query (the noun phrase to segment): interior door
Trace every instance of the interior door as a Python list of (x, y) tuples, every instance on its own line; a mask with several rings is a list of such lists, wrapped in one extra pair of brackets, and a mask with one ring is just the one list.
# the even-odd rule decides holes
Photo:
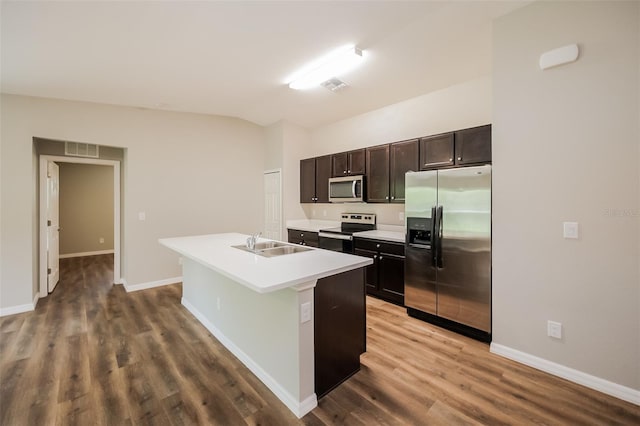
[(47, 283), (49, 293), (53, 291), (59, 280), (60, 275), (59, 264), (59, 233), (60, 229), (59, 224), (59, 167), (55, 162), (47, 162), (47, 258), (48, 276)]
[(282, 227), (281, 200), (281, 175), (280, 171), (276, 171), (272, 172), (266, 172), (264, 175), (264, 213), (265, 211), (264, 237), (271, 239), (278, 240), (282, 239), (281, 231)]

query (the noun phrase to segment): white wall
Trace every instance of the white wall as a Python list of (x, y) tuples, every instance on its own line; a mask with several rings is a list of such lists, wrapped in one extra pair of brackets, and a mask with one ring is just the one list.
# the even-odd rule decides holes
[[(414, 98), (341, 121), (314, 129), (310, 131), (311, 145), (301, 158), (306, 158), (388, 143), (491, 123), (491, 80), (488, 76)], [(321, 219), (338, 220), (340, 212), (351, 211), (377, 214), (378, 223), (396, 225), (405, 225), (398, 213), (404, 212), (404, 204), (304, 204), (304, 217)]]
[[(157, 243), (157, 238), (229, 231), (250, 232), (262, 225), (262, 175), (264, 160), (264, 129), (242, 120), (223, 117), (188, 114), (6, 95), (2, 95), (1, 137), (1, 246), (0, 308), (29, 304), (37, 290), (37, 272), (36, 171), (32, 138), (37, 137), (123, 147), (127, 149), (124, 165), (123, 276), (131, 286), (181, 275), (177, 257)], [(138, 212), (146, 211), (146, 222), (138, 221)]]
[[(638, 2), (538, 2), (495, 21), (494, 27), (493, 124), (493, 342), (636, 390), (640, 389), (640, 274), (638, 268), (640, 256), (640, 194), (639, 69)], [(538, 69), (538, 57), (544, 52), (574, 42), (579, 44), (581, 52), (577, 62), (545, 71)], [(562, 221), (578, 221), (581, 237), (577, 240), (562, 239)], [(547, 319), (562, 322), (564, 334), (561, 341), (546, 336)]]

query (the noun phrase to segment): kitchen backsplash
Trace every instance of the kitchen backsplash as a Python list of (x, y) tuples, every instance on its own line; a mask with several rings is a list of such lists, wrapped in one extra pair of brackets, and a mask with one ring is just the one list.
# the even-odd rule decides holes
[(322, 204), (318, 203), (316, 204), (301, 204), (303, 210), (307, 219), (332, 220), (339, 221), (341, 213), (345, 212), (354, 213), (375, 213), (378, 224), (396, 225), (405, 226), (404, 213), (404, 204), (343, 203), (334, 203)]

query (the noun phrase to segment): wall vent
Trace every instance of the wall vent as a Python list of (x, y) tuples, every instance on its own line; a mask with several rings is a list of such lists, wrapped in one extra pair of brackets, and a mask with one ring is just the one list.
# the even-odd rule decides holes
[(79, 143), (71, 142), (65, 142), (65, 155), (82, 157), (99, 158), (99, 146), (94, 144)]

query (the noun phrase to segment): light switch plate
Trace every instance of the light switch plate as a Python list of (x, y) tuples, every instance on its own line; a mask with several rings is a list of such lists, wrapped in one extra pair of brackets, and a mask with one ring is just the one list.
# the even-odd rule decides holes
[(578, 239), (579, 237), (579, 227), (577, 222), (563, 222), (563, 237), (566, 239)]
[(144, 212), (140, 212), (139, 211), (138, 216), (139, 221), (145, 221), (146, 219), (146, 213)]
[(300, 305), (300, 317), (301, 317), (300, 321), (301, 323), (305, 323), (311, 320), (311, 306), (310, 302), (305, 302)]

